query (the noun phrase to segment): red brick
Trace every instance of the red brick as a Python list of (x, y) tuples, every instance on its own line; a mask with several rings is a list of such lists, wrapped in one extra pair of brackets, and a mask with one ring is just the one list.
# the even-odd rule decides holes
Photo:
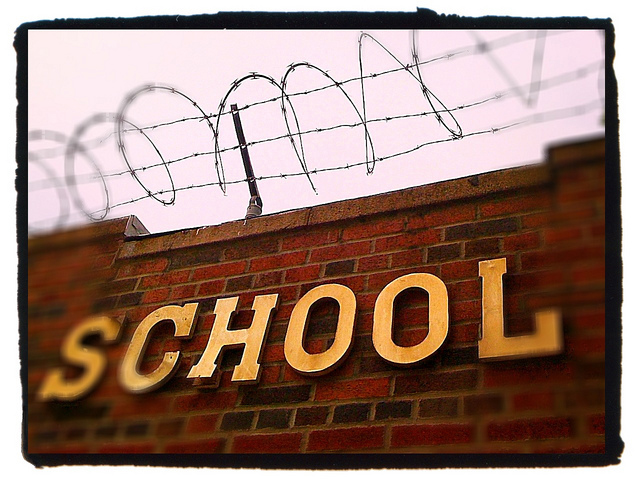
[[(584, 168), (579, 170), (573, 169), (559, 169), (557, 173), (557, 181), (564, 183), (563, 188), (567, 188), (577, 184), (587, 184), (592, 183), (593, 178), (592, 174), (594, 170), (590, 169)], [(602, 173), (604, 177), (604, 172), (602, 172)]]
[(576, 284), (580, 284), (598, 282), (604, 282), (606, 272), (604, 263), (602, 264), (588, 267), (578, 268), (571, 273), (572, 281)]
[(470, 443), (473, 439), (474, 435), (474, 426), (467, 424), (452, 424), (408, 425), (397, 426), (392, 428), (391, 439), (391, 447), (402, 447), (430, 445)]
[(548, 209), (551, 205), (550, 196), (537, 194), (532, 196), (506, 198), (498, 201), (493, 201), (479, 206), (479, 212), (481, 217), (487, 217), (517, 213), (522, 212), (531, 212), (531, 211)]
[(235, 438), (232, 447), (232, 453), (299, 453), (302, 439), (302, 433), (284, 433), (282, 434), (254, 435), (242, 435)]
[(190, 417), (187, 424), (186, 429), (186, 433), (189, 434), (208, 433), (216, 431), (216, 423), (219, 416), (218, 414), (210, 414), (208, 415), (201, 415)]
[(475, 416), (495, 414), (503, 412), (505, 403), (504, 397), (499, 394), (489, 393), (487, 394), (480, 394), (468, 395), (463, 398), (463, 410), (465, 415), (471, 415)]
[[(539, 188), (541, 206), (515, 183), (509, 194), (479, 195), (453, 204), (444, 203), (342, 221), (333, 215), (334, 223), (273, 232), (265, 236), (228, 238), (235, 225), (218, 228), (221, 238), (211, 230), (211, 245), (188, 246), (195, 232), (174, 233), (123, 243), (122, 235), (108, 240), (106, 248), (48, 249), (29, 257), (29, 399), (59, 352), (60, 341), (73, 325), (92, 313), (92, 309), (126, 321), (122, 343), (104, 349), (109, 360), (109, 371), (87, 403), (67, 410), (72, 424), (58, 428), (56, 410), (29, 403), (33, 417), (46, 422), (39, 443), (55, 434), (56, 448), (71, 452), (85, 448), (73, 442), (81, 435), (90, 448), (160, 453), (165, 445), (176, 452), (259, 450), (262, 444), (275, 451), (352, 451), (371, 449), (410, 452), (456, 440), (455, 434), (437, 433), (448, 424), (462, 427), (468, 441), (449, 449), (458, 452), (533, 452), (600, 453), (604, 452), (605, 356), (605, 291), (603, 287), (605, 243), (604, 198), (588, 196), (604, 193), (595, 170), (574, 175), (584, 169), (577, 164), (558, 173), (563, 179), (561, 198), (573, 200), (571, 205), (558, 204), (553, 212), (528, 210), (548, 207), (557, 181)], [(371, 336), (373, 306), (382, 287), (413, 267), (421, 267), (426, 252), (427, 263), (448, 285), (451, 322), (446, 344), (422, 365), (404, 371), (387, 363), (374, 351)], [(328, 375), (314, 378), (297, 374), (285, 363), (282, 346), (293, 305), (310, 287), (327, 282), (322, 272), (354, 287), (359, 301), (353, 349), (342, 367)], [(196, 385), (185, 374), (202, 355), (214, 317), (212, 310), (228, 279), (242, 292), (238, 322), (245, 326), (253, 298), (259, 293), (279, 293), (282, 304), (269, 331), (260, 384), (246, 387), (230, 381), (236, 356), (226, 354), (219, 387)], [(509, 260), (505, 283), (505, 309), (509, 334), (521, 334), (532, 326), (533, 312), (542, 306), (562, 307), (565, 336), (563, 355), (499, 362), (478, 362), (477, 353), (482, 286), (476, 260), (461, 261), (465, 253), (493, 256), (497, 245)], [(115, 373), (137, 324), (149, 313), (172, 300), (197, 297), (203, 306), (196, 337), (191, 340), (173, 338), (173, 328), (154, 330), (143, 365), (160, 363), (164, 351), (180, 349), (185, 354), (176, 376), (151, 396), (125, 394)], [(412, 417), (360, 425), (359, 430), (334, 428), (336, 406), (386, 404), (391, 398), (411, 407)], [(225, 440), (217, 439), (216, 429), (226, 413), (249, 413), (252, 423), (264, 419), (270, 404), (289, 411), (296, 423), (284, 438), (271, 430), (229, 433)], [(416, 343), (428, 324), (427, 308), (409, 296), (399, 300), (394, 327), (399, 342)], [(474, 409), (466, 398), (494, 395), (506, 402)], [(284, 267), (273, 258), (298, 258), (315, 257), (314, 263)], [(106, 409), (106, 417), (83, 417), (92, 404)], [(434, 227), (440, 231), (433, 245), (410, 245), (418, 239), (429, 238)], [(326, 332), (309, 338), (325, 349), (333, 336)], [(466, 425), (471, 416), (491, 412), (477, 423)], [(268, 269), (254, 273), (248, 271), (251, 258), (255, 267)], [(173, 252), (161, 251), (167, 245), (185, 247)], [(445, 185), (435, 187), (434, 192), (447, 194)], [(40, 431), (31, 424), (30, 439)], [(415, 236), (398, 234), (408, 227)], [(374, 253), (373, 247), (387, 247), (383, 253)], [(467, 438), (465, 426), (476, 429)], [(110, 267), (119, 248), (121, 257)], [(196, 270), (203, 278), (190, 280)], [(487, 441), (489, 424), (493, 441)], [(518, 203), (521, 196), (530, 204)]]
[(291, 385), (275, 387), (262, 387), (251, 389), (244, 390), (241, 405), (260, 406), (282, 404), (289, 404), (307, 402), (310, 400), (312, 385), (308, 383), (300, 385)]
[(227, 292), (235, 293), (239, 291), (244, 291), (251, 290), (253, 281), (255, 277), (252, 275), (246, 275), (239, 277), (227, 278), (225, 290)]
[[(354, 293), (358, 294), (364, 290), (365, 276), (351, 276), (337, 279), (331, 279), (331, 283), (337, 283), (345, 286), (351, 289)], [(304, 284), (301, 285), (300, 290), (300, 296), (302, 296), (309, 292), (312, 289), (320, 285), (325, 285), (328, 281), (319, 281), (321, 282), (316, 282)]]
[(404, 219), (400, 218), (399, 219), (381, 220), (365, 223), (356, 223), (353, 225), (344, 229), (342, 235), (342, 240), (344, 241), (355, 240), (380, 236), (382, 235), (401, 232), (404, 228)]
[(254, 284), (254, 288), (272, 287), (280, 285), (282, 282), (282, 278), (285, 272), (281, 271), (271, 271), (257, 275)]
[(169, 297), (170, 293), (170, 288), (162, 288), (164, 289), (159, 289), (145, 292), (142, 298), (142, 304), (157, 303), (166, 301)]
[(487, 425), (487, 438), (491, 441), (512, 441), (536, 439), (537, 440), (555, 438), (566, 438), (572, 436), (572, 427), (568, 418), (538, 418), (536, 419), (527, 419), (502, 422), (495, 421), (491, 422)]
[(218, 280), (215, 280), (203, 283), (198, 286), (197, 295), (200, 296), (208, 296), (217, 294), (221, 293), (224, 289), (225, 281), (222, 279)]
[(264, 363), (273, 362), (280, 362), (285, 360), (284, 353), (284, 345), (267, 345), (264, 350), (262, 360)]
[(195, 352), (200, 353), (204, 351), (208, 342), (210, 334), (206, 331), (205, 333), (196, 335), (189, 341), (187, 348), (184, 349), (184, 351)]
[(457, 280), (478, 277), (479, 272), (478, 261), (476, 260), (467, 260), (463, 261), (449, 263), (441, 265), (441, 274), (440, 276), (443, 281), (452, 280)]
[(216, 410), (232, 408), (235, 404), (237, 397), (237, 392), (202, 391), (202, 393), (190, 394), (180, 396), (176, 398), (172, 409), (177, 412), (186, 412), (208, 410)]
[(554, 405), (554, 396), (552, 392), (546, 391), (539, 392), (534, 390), (533, 392), (529, 392), (514, 394), (512, 400), (513, 409), (518, 412), (523, 411), (534, 411), (538, 410), (545, 411), (549, 411), (553, 409)]
[(374, 309), (375, 303), (378, 296), (380, 292), (374, 292), (376, 293), (364, 294), (358, 295), (357, 299), (357, 303), (358, 311), (370, 311)]
[(316, 354), (321, 353), (327, 350), (325, 347), (325, 340), (304, 340), (304, 350), (311, 354)]
[(209, 279), (226, 277), (240, 274), (245, 272), (247, 263), (243, 260), (238, 262), (218, 264), (200, 268), (194, 270), (193, 275), (193, 281), (199, 281)]
[(164, 449), (164, 453), (189, 454), (220, 453), (221, 453), (226, 442), (222, 439), (207, 439), (205, 439), (194, 441), (168, 443)]
[(358, 259), (357, 272), (363, 272), (386, 269), (389, 261), (389, 256), (385, 254), (381, 255), (376, 255), (362, 258)]
[(321, 425), (326, 423), (329, 413), (329, 406), (321, 406), (319, 407), (310, 407), (297, 409), (295, 419), (295, 426), (316, 425)]
[(379, 238), (375, 240), (375, 252), (381, 252), (392, 251), (402, 249), (432, 245), (440, 241), (441, 233), (439, 229), (432, 229), (416, 232), (409, 232), (399, 235), (388, 237)]
[(461, 325), (451, 325), (449, 329), (449, 341), (456, 343), (463, 343), (474, 342), (478, 341), (479, 337), (478, 328), (478, 324), (474, 323), (469, 324)]
[(604, 330), (602, 336), (590, 337), (570, 337), (565, 339), (566, 348), (568, 355), (583, 357), (581, 356), (598, 355), (605, 353), (605, 345)]
[(381, 290), (392, 281), (405, 275), (413, 273), (427, 273), (436, 274), (436, 267), (432, 266), (421, 266), (408, 269), (390, 271), (368, 275), (368, 289), (377, 291)]
[(587, 200), (591, 200), (599, 198), (605, 198), (605, 189), (604, 185), (597, 185), (577, 188), (575, 189), (562, 189), (558, 192), (557, 201), (561, 204), (569, 204), (575, 202), (581, 202)]
[(605, 253), (604, 244), (595, 244), (593, 245), (586, 245), (570, 246), (565, 248), (554, 250), (554, 260), (560, 264), (566, 265), (572, 262), (579, 262), (591, 259), (603, 261)]
[(553, 212), (551, 216), (552, 220), (555, 224), (561, 224), (566, 222), (570, 222), (574, 223), (578, 222), (582, 223), (597, 216), (595, 208), (591, 205), (583, 206), (585, 205), (577, 205), (572, 208), (564, 205), (561, 210)]
[(532, 362), (523, 363), (516, 366), (503, 366), (496, 364), (486, 364), (484, 374), (484, 386), (489, 387), (494, 387), (512, 385), (551, 384), (555, 383), (562, 384), (573, 381), (575, 374), (574, 368), (570, 365), (548, 361), (539, 360), (534, 363)]
[(450, 303), (449, 309), (451, 322), (463, 322), (476, 319), (481, 318), (482, 314), (482, 305), (480, 300), (470, 300), (472, 301), (454, 302)]
[(184, 285), (178, 286), (173, 288), (171, 292), (170, 299), (173, 300), (183, 299), (187, 298), (191, 298), (195, 296), (196, 289), (196, 285)]
[(428, 247), (427, 255), (427, 262), (430, 263), (441, 264), (447, 261), (452, 261), (460, 258), (462, 250), (462, 243), (458, 242), (459, 243), (453, 243)]
[(311, 251), (310, 262), (317, 262), (335, 260), (339, 260), (361, 256), (370, 253), (371, 241), (361, 241), (352, 243), (336, 245), (317, 249)]
[(398, 267), (419, 265), (423, 264), (424, 253), (422, 249), (407, 250), (409, 251), (398, 252), (391, 255), (391, 267), (394, 268)]
[(468, 370), (444, 371), (432, 371), (413, 374), (398, 375), (396, 379), (394, 393), (398, 395), (411, 394), (425, 392), (468, 390), (476, 388), (478, 381), (478, 372), (474, 369), (466, 369)]
[(427, 335), (427, 329), (413, 329), (411, 330), (405, 330), (398, 332), (394, 335), (394, 340), (397, 345), (407, 347), (417, 345), (425, 339)]
[(311, 232), (301, 232), (295, 235), (285, 237), (282, 242), (282, 250), (296, 250), (336, 242), (338, 238), (338, 232), (333, 230), (329, 231)]
[(577, 227), (562, 227), (547, 230), (544, 235), (545, 241), (548, 245), (556, 244), (558, 243), (573, 242), (581, 239), (582, 235), (582, 229)]
[(92, 266), (92, 268), (96, 269), (100, 269), (110, 267), (113, 263), (116, 257), (114, 254), (108, 254), (106, 255), (99, 255), (95, 257)]
[(250, 266), (250, 271), (254, 272), (259, 271), (275, 269), (283, 269), (289, 267), (304, 264), (307, 253), (304, 251), (298, 251), (300, 252), (295, 252), (278, 255), (274, 255), (267, 257), (252, 259)]
[(165, 338), (164, 345), (164, 349), (167, 351), (177, 351), (181, 349), (184, 341), (184, 339), (173, 336), (166, 336)]
[(140, 288), (149, 288), (163, 286), (167, 286), (187, 282), (189, 279), (190, 272), (184, 270), (182, 271), (175, 271), (168, 273), (161, 274), (144, 277), (140, 280)]
[(479, 278), (450, 284), (447, 286), (450, 302), (454, 302), (481, 298), (481, 282)]
[(286, 382), (291, 382), (289, 381), (298, 382), (302, 382), (308, 377), (304, 377), (306, 376), (300, 374), (294, 370), (287, 364), (285, 364), (284, 369), (283, 381)]
[[(281, 323), (280, 328), (284, 327), (285, 332), (286, 331), (291, 314), (295, 305), (290, 303), (284, 305), (281, 303), (278, 308), (275, 316), (270, 328), (269, 333), (276, 327), (275, 323)], [(284, 336), (280, 339), (284, 341)]]
[(317, 279), (320, 277), (320, 272), (321, 266), (318, 264), (301, 267), (287, 269), (285, 273), (285, 282), (296, 282), (307, 281)]
[(276, 383), (279, 381), (280, 373), (280, 365), (274, 365), (272, 366), (261, 367), (260, 380), (260, 384), (266, 385)]
[(149, 260), (141, 262), (123, 265), (119, 270), (117, 274), (117, 278), (120, 278), (134, 276), (139, 276), (144, 274), (160, 272), (164, 271), (168, 265), (168, 260), (164, 258)]
[(389, 395), (390, 385), (390, 378), (366, 378), (356, 380), (337, 382), (335, 380), (320, 382), (316, 385), (315, 401), (323, 401), (341, 399), (349, 399), (364, 398), (381, 397)]
[(548, 251), (536, 251), (532, 252), (523, 252), (521, 256), (522, 271), (537, 270), (552, 267), (556, 261), (555, 259), (555, 255)]
[(540, 245), (540, 236), (536, 231), (523, 234), (503, 237), (503, 245), (504, 251), (510, 252), (514, 251), (518, 252), (538, 248)]
[(375, 448), (381, 448), (384, 443), (384, 427), (358, 427), (351, 428), (328, 430), (319, 430), (310, 432), (307, 451), (324, 451), (361, 450)]
[(172, 399), (165, 396), (156, 396), (153, 402), (149, 402), (147, 399), (126, 394), (122, 396), (122, 400), (115, 404), (112, 409), (111, 414), (112, 418), (120, 418), (138, 416), (155, 416), (166, 415), (169, 411)]
[(605, 291), (601, 288), (592, 288), (591, 286), (589, 290), (575, 290), (557, 293), (552, 293), (536, 296), (529, 296), (526, 300), (525, 304), (526, 308), (536, 311), (540, 309), (564, 304), (568, 306), (572, 305), (579, 306), (604, 302), (605, 298)]
[(429, 211), (423, 215), (409, 218), (407, 226), (408, 229), (418, 229), (436, 226), (442, 226), (471, 221), (475, 219), (476, 211), (475, 205), (466, 204), (447, 207), (441, 209)]
[(604, 327), (605, 323), (605, 313), (604, 309), (596, 308), (591, 308), (588, 310), (577, 313), (573, 319), (566, 318), (564, 322), (572, 322), (580, 331), (584, 330)]
[(234, 242), (231, 247), (226, 249), (224, 253), (224, 258), (227, 260), (236, 260), (247, 259), (257, 257), (263, 257), (266, 255), (276, 254), (279, 250), (279, 239), (266, 237), (265, 238), (256, 240), (255, 238), (250, 240), (246, 239), (242, 239), (245, 241)]
[(446, 228), (444, 237), (446, 241), (450, 241), (479, 238), (491, 236), (501, 236), (518, 231), (519, 227), (519, 222), (517, 217), (506, 217), (501, 218), (452, 226)]
[(411, 326), (424, 326), (428, 325), (429, 317), (429, 310), (427, 306), (420, 307), (404, 308), (398, 303), (394, 312), (393, 326), (394, 328)]

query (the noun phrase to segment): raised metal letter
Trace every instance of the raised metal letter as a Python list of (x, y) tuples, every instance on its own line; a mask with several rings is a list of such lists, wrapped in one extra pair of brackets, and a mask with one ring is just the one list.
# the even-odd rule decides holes
[(138, 369), (149, 341), (149, 332), (156, 324), (164, 320), (171, 320), (175, 326), (175, 336), (191, 338), (195, 325), (194, 321), (198, 307), (198, 303), (190, 303), (183, 307), (175, 306), (166, 306), (158, 309), (148, 315), (140, 324), (135, 331), (128, 349), (124, 357), (119, 370), (119, 379), (122, 386), (128, 391), (134, 393), (141, 393), (153, 390), (167, 382), (176, 371), (180, 356), (180, 351), (165, 352), (162, 362), (153, 372), (144, 375), (139, 373)]
[(112, 343), (118, 340), (121, 327), (120, 323), (105, 316), (92, 317), (75, 327), (64, 340), (61, 351), (62, 358), (70, 364), (84, 368), (84, 373), (77, 379), (66, 379), (62, 368), (56, 368), (49, 372), (37, 394), (37, 399), (43, 401), (56, 400), (69, 401), (76, 400), (89, 393), (97, 384), (105, 372), (107, 361), (105, 354), (99, 350), (82, 345), (83, 338), (93, 334), (101, 334), (103, 341), (107, 343)]
[(479, 262), (479, 274), (483, 280), (483, 291), (482, 302), (483, 306), (482, 337), (478, 344), (479, 359), (496, 359), (528, 357), (557, 354), (561, 352), (563, 340), (561, 315), (558, 309), (549, 309), (541, 311), (535, 313), (535, 334), (514, 337), (505, 337), (504, 332), (503, 303), (503, 286), (502, 277), (506, 272), (506, 258)]
[(278, 294), (255, 296), (252, 309), (255, 313), (251, 326), (247, 329), (235, 330), (228, 329), (231, 318), (237, 307), (238, 297), (218, 299), (214, 309), (215, 319), (206, 348), (198, 364), (192, 367), (186, 378), (210, 377), (217, 367), (216, 360), (223, 347), (233, 345), (244, 345), (243, 355), (240, 364), (235, 367), (231, 381), (255, 382), (259, 380), (260, 365), (259, 360), (266, 338), (266, 332), (270, 323), (272, 311), (277, 308), (278, 300)]
[[(292, 312), (285, 340), (284, 347), (285, 358), (292, 368), (301, 374), (318, 375), (325, 373), (338, 366), (345, 358), (350, 348), (352, 343), (356, 309), (356, 299), (354, 293), (346, 286), (334, 284), (316, 286), (304, 295), (295, 306)], [(324, 352), (315, 354), (308, 354), (303, 347), (303, 341), (307, 327), (307, 319), (310, 308), (314, 303), (323, 298), (333, 298), (339, 303), (339, 313), (336, 333), (334, 341), (330, 348)]]
[[(443, 343), (448, 333), (449, 318), (448, 313), (448, 296), (445, 284), (438, 278), (433, 275), (425, 273), (416, 273), (403, 276), (389, 283), (381, 292), (376, 301), (375, 307), (372, 337), (374, 346), (380, 356), (391, 363), (403, 366), (414, 364), (426, 358), (435, 352)], [(393, 342), (392, 332), (393, 324), (393, 310), (395, 298), (403, 291), (410, 288), (421, 288), (429, 294), (429, 329), (426, 338), (419, 344), (408, 347), (399, 346)]]

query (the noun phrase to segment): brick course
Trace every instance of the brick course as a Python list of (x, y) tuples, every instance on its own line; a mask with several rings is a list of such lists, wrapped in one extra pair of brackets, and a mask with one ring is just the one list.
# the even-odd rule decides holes
[[(459, 179), (369, 198), (352, 200), (269, 216), (198, 230), (129, 239), (122, 235), (130, 219), (115, 220), (29, 241), (27, 395), (29, 410), (27, 434), (28, 452), (147, 453), (445, 452), (458, 453), (604, 452), (605, 327), (604, 140), (579, 145), (580, 156), (566, 153), (577, 147), (569, 145), (551, 150), (548, 163), (479, 175), (477, 183)], [(393, 367), (376, 354), (371, 339), (374, 302), (381, 289), (393, 279), (415, 271), (435, 274), (447, 284), (451, 324), (444, 345), (421, 364), (410, 368)], [(358, 299), (353, 346), (345, 363), (326, 375), (313, 378), (296, 373), (284, 360), (284, 337), (293, 306), (312, 287), (328, 283), (348, 285)], [(490, 362), (478, 361), (477, 348), (482, 310), (478, 260), (507, 257), (504, 293), (508, 332), (527, 332), (535, 309), (551, 305), (562, 310), (565, 351), (556, 357)], [(246, 328), (252, 320), (251, 303), (257, 294), (280, 293), (280, 305), (271, 323), (261, 361), (263, 371), (259, 383), (250, 386), (229, 381), (241, 354), (236, 350), (225, 350), (216, 382), (197, 384), (185, 375), (200, 358), (214, 320), (213, 309), (216, 299), (238, 295), (241, 301), (234, 328)], [(120, 343), (106, 348), (109, 363), (104, 380), (91, 395), (68, 404), (35, 402), (35, 391), (49, 369), (63, 365), (58, 349), (70, 328), (97, 312), (125, 322)], [(161, 305), (200, 302), (195, 334), (191, 339), (174, 339), (172, 327), (155, 327), (142, 368), (154, 368), (169, 349), (179, 349), (183, 355), (177, 374), (158, 391), (137, 396), (123, 392), (116, 380), (117, 367), (139, 321)], [(404, 346), (419, 342), (429, 331), (426, 295), (406, 294), (398, 308), (393, 339)], [(330, 347), (335, 331), (336, 305), (320, 306), (310, 314), (305, 349), (319, 352)]]

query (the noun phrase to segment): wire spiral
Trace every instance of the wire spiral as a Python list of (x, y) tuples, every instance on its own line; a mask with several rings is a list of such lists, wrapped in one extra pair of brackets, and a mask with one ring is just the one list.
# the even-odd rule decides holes
[[(165, 206), (174, 205), (179, 191), (216, 185), (225, 194), (228, 185), (246, 182), (246, 178), (227, 180), (221, 153), (237, 149), (238, 145), (222, 148), (219, 141), (222, 118), (232, 112), (227, 109), (231, 97), (245, 82), (260, 81), (275, 89), (278, 95), (240, 106), (239, 111), (278, 101), (286, 133), (250, 142), (246, 146), (288, 139), (301, 170), (261, 176), (256, 180), (277, 179), (304, 176), (313, 190), (317, 191), (311, 176), (316, 174), (364, 166), (368, 175), (373, 173), (377, 162), (399, 157), (428, 146), (479, 135), (492, 134), (527, 123), (543, 122), (569, 115), (577, 115), (602, 106), (603, 96), (596, 102), (582, 106), (574, 106), (570, 112), (547, 112), (495, 127), (464, 133), (454, 113), (466, 109), (482, 106), (514, 94), (518, 96), (522, 89), (513, 83), (506, 92), (487, 96), (479, 100), (448, 108), (425, 83), (421, 67), (430, 63), (470, 54), (471, 48), (463, 49), (424, 61), (420, 59), (416, 33), (412, 32), (411, 63), (403, 64), (396, 55), (369, 33), (362, 32), (358, 39), (358, 76), (340, 81), (321, 68), (308, 62), (296, 62), (289, 65), (279, 81), (265, 74), (251, 72), (233, 81), (220, 101), (215, 114), (209, 114), (191, 97), (172, 86), (155, 84), (141, 86), (125, 97), (116, 113), (98, 113), (80, 123), (69, 138), (56, 132), (39, 130), (28, 133), (30, 142), (44, 139), (60, 144), (60, 148), (29, 151), (28, 161), (41, 170), (49, 180), (39, 183), (40, 188), (55, 188), (59, 199), (59, 210), (55, 228), (63, 226), (68, 219), (71, 203), (91, 221), (104, 220), (112, 209), (150, 198)], [(413, 113), (369, 119), (365, 81), (400, 72), (407, 74), (415, 81), (427, 105), (426, 109)], [(303, 139), (308, 135), (331, 131), (339, 128), (362, 128), (364, 144), (364, 159), (341, 166), (309, 169)], [(372, 123), (427, 116), (433, 116), (447, 134), (445, 138), (423, 142), (413, 147), (381, 157), (376, 155), (374, 140), (369, 127)], [(309, 95), (332, 88), (336, 89), (355, 113), (357, 121), (303, 130), (292, 99), (302, 95)], [(167, 159), (148, 131), (189, 121), (205, 122), (211, 135), (213, 149), (175, 158)], [(143, 95), (159, 90), (174, 96), (190, 105), (196, 112), (195, 116), (140, 127), (129, 118), (129, 109)], [(174, 180), (170, 165), (204, 155), (212, 155), (217, 181), (179, 187)], [(91, 152), (94, 147), (102, 144), (108, 139), (90, 140), (84, 139), (91, 128), (100, 124), (110, 124), (113, 132), (107, 137), (115, 137), (116, 149), (126, 166), (125, 170), (103, 172)], [(604, 68), (603, 62), (599, 61), (576, 70), (545, 79), (531, 78), (530, 91), (537, 96), (540, 91), (576, 80), (596, 71), (601, 73)], [(107, 179), (124, 175), (131, 176), (146, 194), (142, 196), (112, 204)], [(125, 135), (137, 131), (153, 149), (159, 161), (140, 167), (134, 167)], [(385, 71), (364, 74), (365, 45), (368, 41), (399, 66)], [(288, 92), (288, 86), (295, 71), (307, 70), (325, 80), (326, 84), (316, 88), (295, 92)], [(105, 204), (98, 208), (89, 208), (82, 199), (78, 186), (82, 181), (96, 181), (100, 184)], [(146, 185), (139, 173), (152, 168), (162, 168), (170, 185), (168, 189), (153, 189)], [(486, 51), (529, 39), (531, 35), (521, 34), (483, 43), (481, 50)], [(55, 171), (44, 163), (45, 158), (58, 156), (64, 148), (64, 181), (56, 177)], [(76, 172), (75, 161), (80, 155), (88, 162), (94, 174), (80, 177)], [(359, 106), (343, 86), (352, 82), (359, 82)], [(537, 45), (544, 44), (539, 39)]]

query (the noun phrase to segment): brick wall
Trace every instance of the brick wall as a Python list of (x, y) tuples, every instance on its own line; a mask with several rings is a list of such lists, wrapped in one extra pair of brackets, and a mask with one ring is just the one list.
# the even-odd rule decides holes
[[(540, 165), (499, 171), (401, 191), (204, 228), (157, 235), (126, 236), (140, 227), (135, 218), (113, 220), (69, 232), (29, 240), (28, 261), (28, 323), (27, 440), (29, 453), (258, 453), (338, 452), (521, 453), (605, 453), (605, 158), (604, 139), (550, 149), (548, 161)], [(434, 273), (446, 283), (449, 296), (450, 332), (443, 346), (418, 367), (402, 368), (388, 364), (374, 350), (371, 338), (374, 302), (385, 284), (411, 271)], [(299, 298), (316, 285), (335, 282), (352, 288), (358, 301), (353, 346), (344, 364), (319, 378), (299, 375), (285, 362), (283, 345), (290, 314)], [(562, 309), (564, 353), (551, 357), (485, 362), (477, 359), (482, 309), (478, 261), (505, 257), (508, 270), (503, 282), (508, 334), (531, 333), (534, 310), (550, 306)], [(213, 308), (218, 297), (240, 296), (234, 328), (246, 328), (252, 320), (251, 303), (257, 294), (279, 293), (280, 305), (268, 331), (258, 385), (237, 385), (230, 376), (242, 353), (231, 348), (223, 354), (218, 386), (196, 384), (185, 376), (204, 351), (214, 319)], [(125, 322), (119, 344), (105, 346), (109, 361), (105, 378), (88, 397), (72, 402), (35, 402), (34, 392), (50, 368), (60, 366), (60, 343), (71, 327), (97, 312)], [(195, 333), (188, 341), (173, 337), (173, 326), (167, 321), (155, 327), (140, 371), (153, 371), (167, 350), (180, 350), (183, 356), (176, 375), (158, 391), (137, 395), (125, 393), (117, 381), (116, 371), (137, 325), (147, 314), (164, 305), (199, 302), (200, 306)], [(408, 290), (395, 302), (394, 341), (403, 347), (421, 342), (428, 330), (427, 294)], [(324, 300), (311, 313), (304, 348), (314, 354), (330, 347), (337, 322), (337, 303)]]

